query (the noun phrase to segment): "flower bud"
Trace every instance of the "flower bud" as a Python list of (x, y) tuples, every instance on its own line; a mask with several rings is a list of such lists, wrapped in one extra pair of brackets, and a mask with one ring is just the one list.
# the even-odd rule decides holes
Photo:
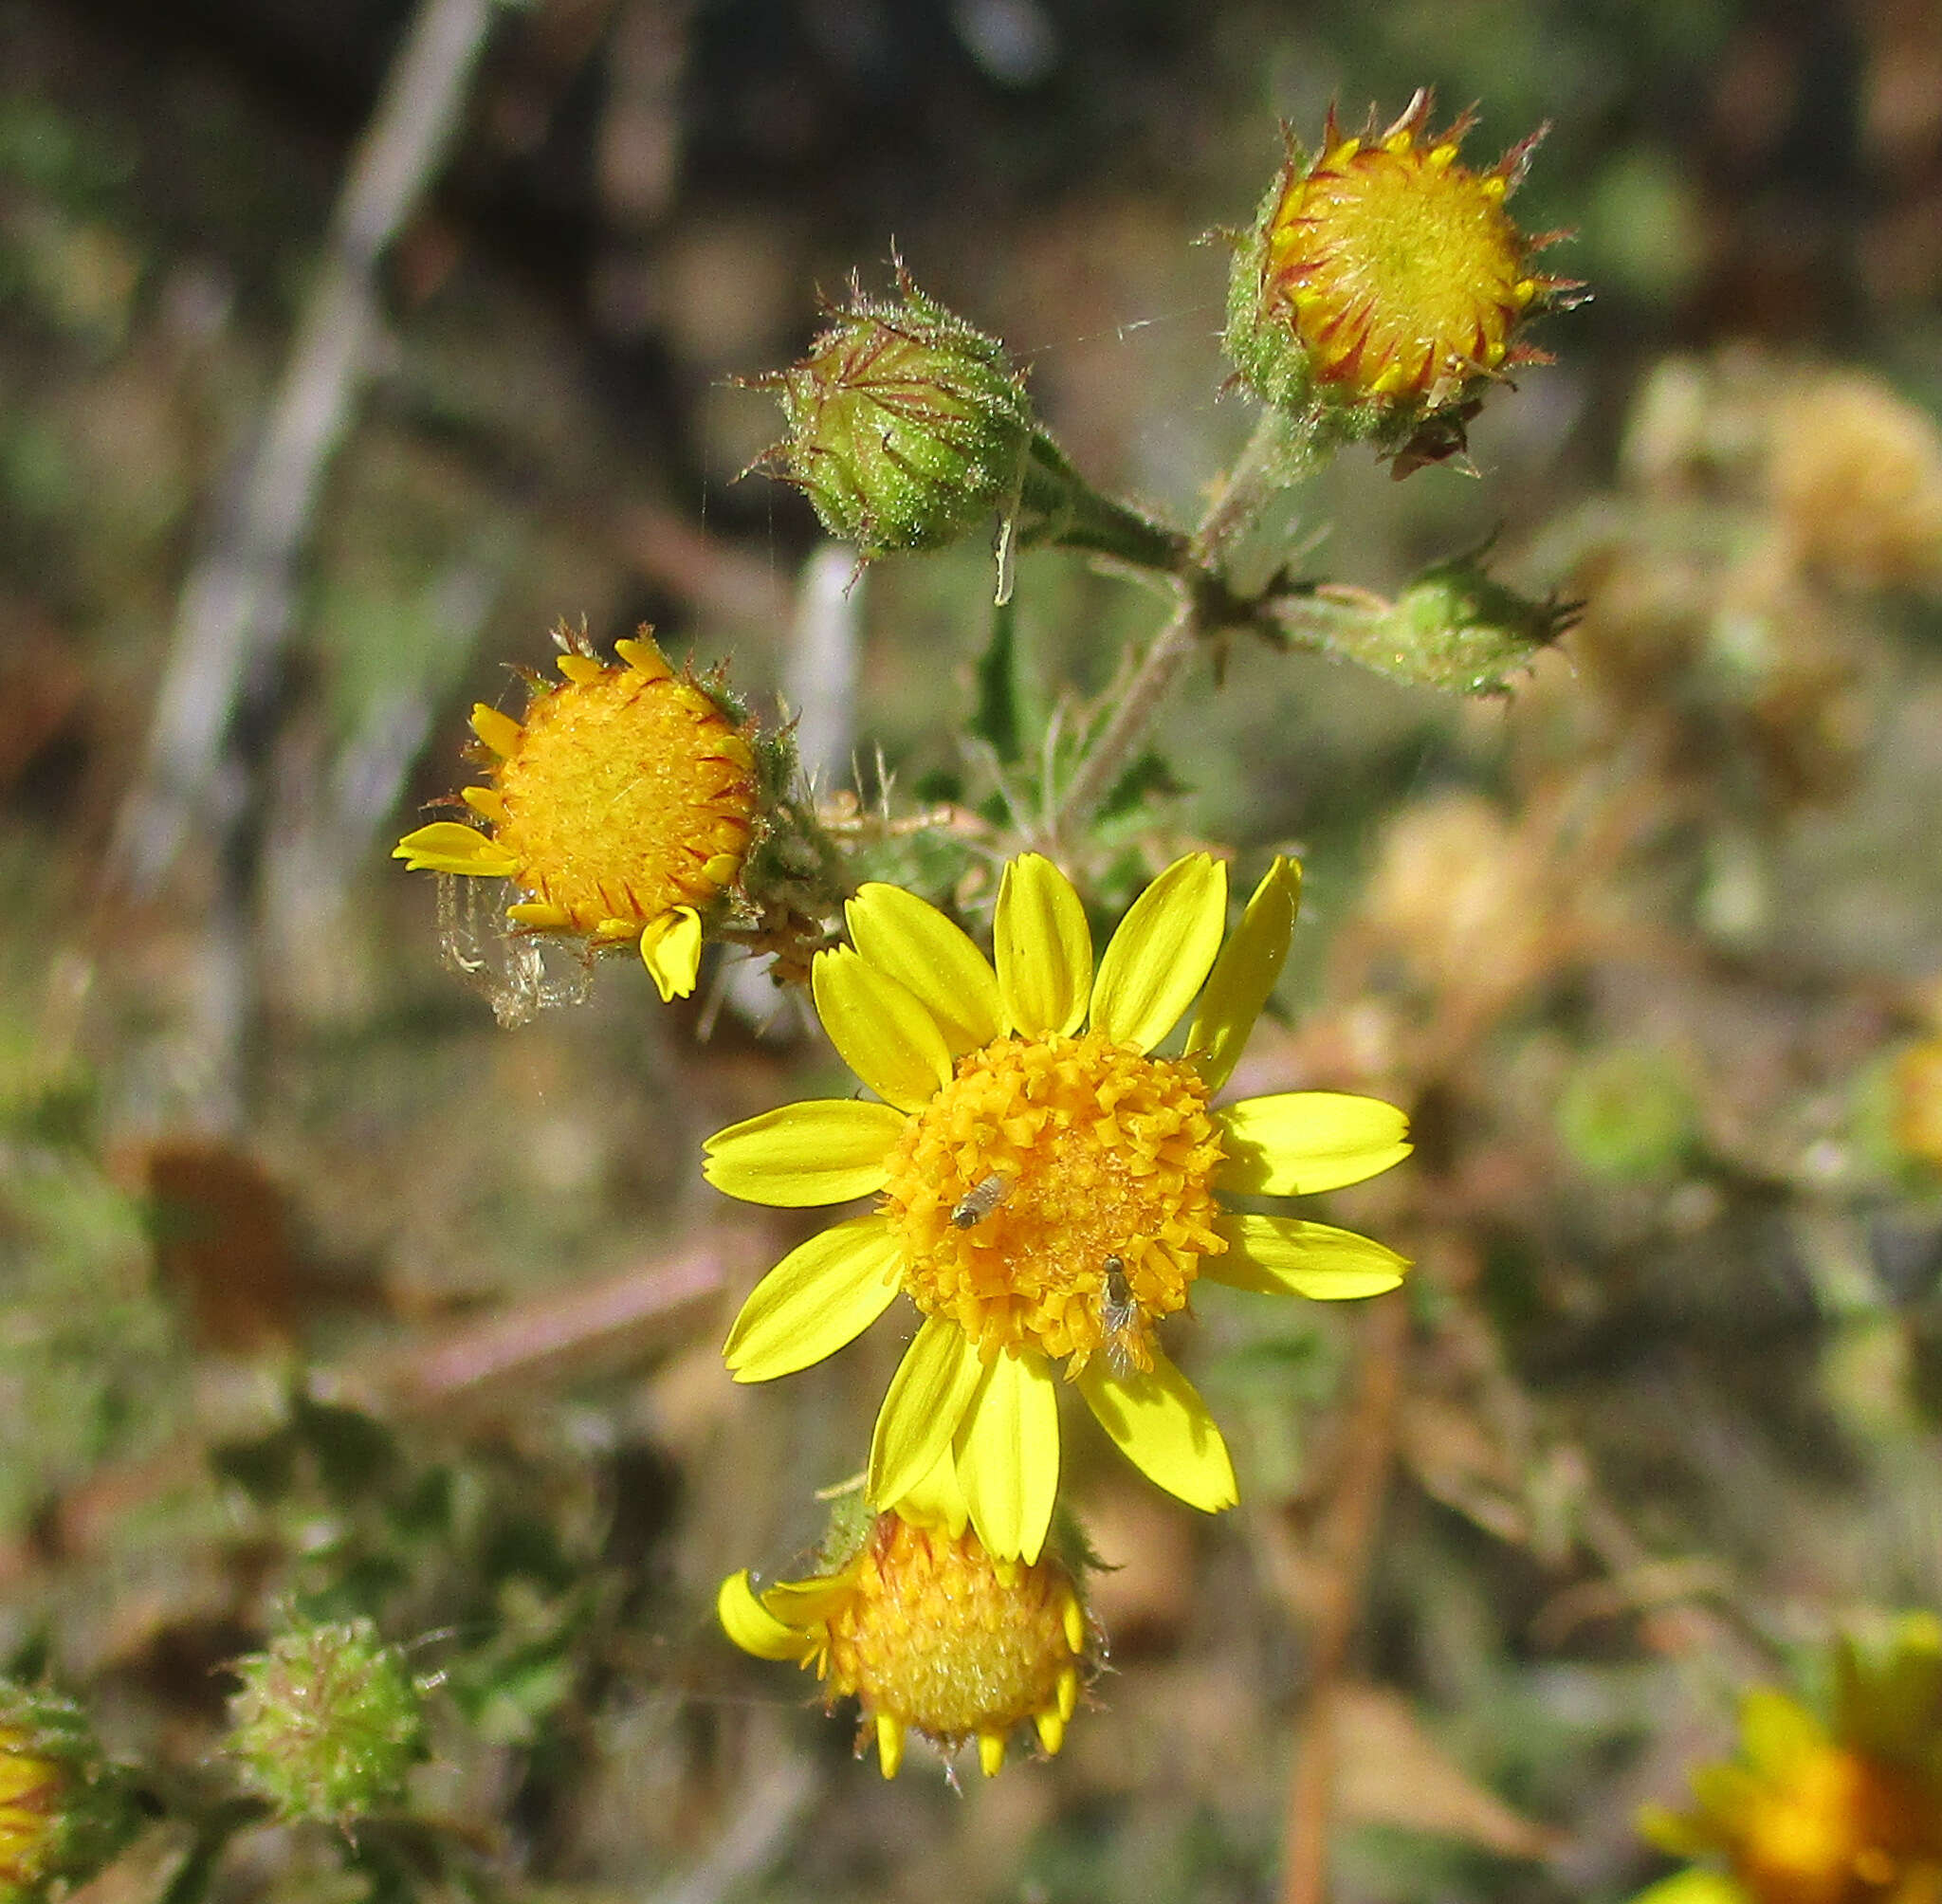
[(403, 1802), (405, 1774), (427, 1751), (419, 1691), (399, 1650), (382, 1642), (368, 1619), (299, 1627), (273, 1639), (267, 1651), (233, 1661), (231, 1669), (244, 1683), (229, 1704), (232, 1728), (226, 1748), (239, 1764), (246, 1785), (286, 1820), (316, 1820), (345, 1827), (370, 1813), (394, 1808)]
[(853, 1694), (861, 1705), (858, 1755), (874, 1740), (885, 1778), (896, 1776), (908, 1730), (916, 1730), (947, 1756), (973, 1739), (986, 1777), (1001, 1769), (1013, 1730), (1029, 1720), (1044, 1751), (1058, 1752), (1094, 1645), (1072, 1570), (1049, 1551), (1035, 1564), (995, 1562), (959, 1515), (933, 1519), (907, 1504), (905, 1510), (868, 1516), (848, 1539), (836, 1537), (819, 1573), (757, 1589), (745, 1571), (725, 1580), (717, 1598), (720, 1620), (736, 1645), (760, 1657), (795, 1660), (826, 1682), (828, 1706)]
[(124, 1778), (105, 1762), (83, 1713), (71, 1702), (0, 1681), (0, 1904), (29, 1904), (57, 1884), (82, 1881), (104, 1864), (132, 1835), (138, 1818)]
[(1576, 622), (1580, 607), (1552, 595), (1534, 601), (1493, 578), (1482, 567), (1481, 550), (1427, 568), (1390, 603), (1349, 590), (1321, 590), (1320, 595), (1365, 606), (1368, 613), (1333, 625), (1327, 632), (1328, 647), (1391, 679), (1470, 694), (1502, 693), (1512, 676)]
[(1561, 234), (1527, 237), (1505, 211), (1542, 129), (1480, 174), (1457, 162), (1468, 114), (1439, 135), (1429, 131), (1430, 94), (1421, 90), (1388, 129), (1344, 137), (1329, 113), (1320, 153), (1310, 161), (1290, 137), (1288, 157), (1248, 233), (1238, 236), (1231, 279), (1226, 350), (1241, 379), (1262, 400), (1293, 415), (1311, 444), (1368, 439), (1396, 459), (1396, 474), (1463, 450), (1466, 426), (1489, 386), (1519, 362), (1549, 360), (1518, 339), (1518, 329), (1533, 314), (1568, 304), (1574, 284), (1530, 272), (1530, 255)]
[(848, 305), (834, 310), (804, 361), (755, 382), (779, 391), (790, 431), (761, 461), (805, 492), (831, 535), (855, 543), (866, 560), (887, 552), (937, 549), (959, 539), (1020, 488), (1033, 430), (1031, 405), (1000, 344), (921, 292), (899, 265), (897, 300), (872, 301), (853, 282)]

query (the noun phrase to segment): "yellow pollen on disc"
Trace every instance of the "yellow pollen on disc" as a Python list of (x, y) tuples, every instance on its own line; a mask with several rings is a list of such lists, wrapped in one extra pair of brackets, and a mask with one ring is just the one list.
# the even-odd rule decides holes
[(1001, 1765), (1003, 1741), (1015, 1725), (1061, 1716), (1065, 1686), (1077, 1687), (1077, 1661), (1068, 1640), (1065, 1606), (1072, 1593), (1065, 1568), (1051, 1560), (1017, 1569), (1009, 1583), (1001, 1579), (973, 1532), (956, 1538), (885, 1513), (851, 1570), (852, 1591), (828, 1618), (826, 1650), (818, 1666), (826, 1673), (830, 1701), (855, 1694), (881, 1743), (886, 1730), (913, 1730), (949, 1748), (976, 1738), (988, 1771), (992, 1739)]
[(513, 880), (527, 897), (514, 914), (543, 929), (571, 931), (610, 942), (632, 938), (677, 906), (704, 907), (736, 876), (749, 841), (757, 802), (750, 753), (730, 722), (700, 689), (664, 669), (611, 668), (572, 655), (564, 685), (537, 695), (510, 737), (498, 726), (481, 735), (502, 757), (493, 766), (495, 803), (470, 802), (491, 818), (493, 841), (519, 862)]
[(1080, 1037), (1002, 1038), (960, 1059), (954, 1077), (908, 1124), (891, 1155), (883, 1208), (901, 1228), (906, 1247), (905, 1287), (925, 1313), (950, 1317), (989, 1354), (1001, 1347), (1035, 1347), (1078, 1370), (1102, 1346), (1120, 1364), (1150, 1367), (1150, 1321), (1182, 1308), (1201, 1255), (1222, 1252), (1211, 1182), (1222, 1156), (1203, 1081), (1193, 1070), (1089, 1032)]
[(1466, 379), (1503, 362), (1516, 320), (1531, 300), (1523, 290), (1529, 244), (1504, 209), (1506, 181), (1499, 174), (1477, 174), (1455, 162), (1455, 148), (1445, 143), (1425, 150), (1405, 134), (1379, 145), (1347, 141), (1329, 151), (1308, 173), (1291, 174), (1270, 227), (1265, 286), (1270, 309), (1278, 309), (1308, 349), (1318, 380), (1342, 386), (1352, 395), (1446, 397)]

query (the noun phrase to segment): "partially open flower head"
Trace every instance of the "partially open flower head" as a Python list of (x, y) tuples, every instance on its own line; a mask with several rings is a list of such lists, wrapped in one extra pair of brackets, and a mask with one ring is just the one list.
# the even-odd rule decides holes
[(721, 1623), (737, 1645), (759, 1657), (795, 1660), (824, 1681), (828, 1706), (853, 1695), (860, 1705), (859, 1754), (873, 1739), (884, 1777), (896, 1776), (909, 1731), (927, 1739), (947, 1759), (973, 1741), (986, 1777), (1000, 1770), (1014, 1733), (1030, 1724), (1045, 1752), (1056, 1754), (1075, 1708), (1093, 1645), (1073, 1567), (1048, 1552), (1034, 1564), (995, 1561), (966, 1524), (966, 1508), (945, 1462), (928, 1490), (899, 1511), (871, 1514), (826, 1551), (815, 1574), (758, 1588), (745, 1571), (725, 1580), (717, 1598)]
[(266, 1651), (232, 1662), (242, 1687), (231, 1701), (228, 1748), (248, 1785), (286, 1820), (312, 1820), (345, 1826), (367, 1815), (394, 1808), (403, 1801), (406, 1773), (428, 1750), (420, 1693), (401, 1650), (383, 1642), (369, 1620), (300, 1625), (274, 1638)]
[(0, 1680), (0, 1904), (29, 1904), (59, 1887), (90, 1877), (131, 1836), (139, 1819), (123, 1778), (103, 1757), (85, 1716), (71, 1701)]
[(1742, 1705), (1739, 1757), (1701, 1768), (1692, 1780), (1695, 1804), (1689, 1813), (1649, 1813), (1642, 1822), (1646, 1833), (1670, 1851), (1718, 1862), (1683, 1872), (1644, 1895), (1658, 1904), (1926, 1904), (1942, 1895), (1942, 1624), (1926, 1615), (1898, 1620), (1885, 1646), (1869, 1652), (1845, 1642), (1836, 1656), (1837, 1696), (1831, 1727), (1777, 1690), (1756, 1690)]
[(790, 432), (762, 461), (806, 493), (830, 534), (856, 544), (866, 560), (886, 552), (940, 548), (966, 534), (1020, 486), (1033, 424), (1029, 400), (1000, 344), (921, 292), (899, 265), (896, 300), (871, 300), (853, 282), (848, 304), (827, 311), (829, 320), (803, 361), (756, 382), (779, 391)]
[(760, 822), (758, 759), (738, 715), (699, 681), (674, 672), (644, 629), (639, 639), (617, 642), (618, 666), (607, 666), (562, 631), (559, 686), (536, 678), (521, 720), (480, 703), (471, 719), (488, 768), (489, 784), (462, 791), (478, 824), (441, 819), (405, 835), (394, 852), (411, 868), (452, 876), (508, 880), (519, 895), (505, 912), (516, 931), (573, 938), (596, 950), (636, 946), (664, 1000), (694, 989), (705, 933), (727, 903)]
[(1295, 415), (1316, 439), (1370, 439), (1397, 458), (1397, 472), (1461, 451), (1465, 429), (1486, 388), (1519, 362), (1547, 360), (1518, 335), (1529, 318), (1567, 302), (1571, 284), (1532, 272), (1531, 255), (1557, 235), (1527, 236), (1505, 210), (1542, 130), (1481, 174), (1460, 163), (1459, 149), (1474, 118), (1466, 114), (1441, 134), (1430, 130), (1431, 95), (1421, 90), (1391, 126), (1345, 137), (1329, 114), (1320, 151), (1311, 159), (1291, 140), (1287, 161), (1237, 250), (1230, 284), (1227, 351), (1242, 380), (1263, 400)]
[[(1234, 1504), (1235, 1479), (1225, 1446), (1199, 1396), (1160, 1346), (1155, 1324), (1184, 1307), (1201, 1276), (1264, 1293), (1365, 1296), (1398, 1284), (1404, 1261), (1367, 1238), (1291, 1217), (1229, 1212), (1218, 1192), (1280, 1197), (1329, 1190), (1377, 1174), (1408, 1154), (1402, 1113), (1377, 1099), (1303, 1091), (1214, 1107), (1284, 961), (1294, 919), (1299, 869), (1277, 858), (1223, 948), (1227, 870), (1204, 852), (1176, 861), (1135, 902), (1096, 965), (1080, 897), (1049, 860), (1027, 854), (1007, 866), (996, 907), (996, 970), (957, 925), (902, 888), (867, 884), (847, 907), (853, 946), (817, 955), (811, 982), (819, 1016), (840, 1054), (880, 1101), (806, 1101), (743, 1122), (709, 1140), (705, 1171), (717, 1187), (751, 1201), (795, 1208), (874, 1196), (877, 1207), (812, 1237), (779, 1264), (751, 1294), (725, 1346), (737, 1380), (761, 1381), (812, 1364), (861, 1333), (903, 1291), (924, 1318), (880, 1410), (870, 1458), (870, 1499), (892, 1509), (948, 1454), (982, 1544), (997, 1558), (1036, 1560), (1049, 1524), (1060, 1467), (1055, 1364), (1061, 1364), (1108, 1435), (1162, 1487), (1210, 1512)], [(1157, 1053), (1200, 996), (1180, 1056)]]

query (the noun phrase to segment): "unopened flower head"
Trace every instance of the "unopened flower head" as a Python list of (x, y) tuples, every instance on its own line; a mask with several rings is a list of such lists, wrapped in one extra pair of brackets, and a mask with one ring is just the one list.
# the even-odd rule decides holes
[[(1396, 1286), (1404, 1259), (1365, 1237), (1290, 1217), (1229, 1212), (1218, 1192), (1280, 1197), (1328, 1190), (1375, 1175), (1408, 1154), (1402, 1113), (1377, 1099), (1303, 1091), (1214, 1107), (1279, 972), (1291, 938), (1300, 877), (1294, 863), (1277, 858), (1224, 946), (1227, 870), (1204, 852), (1176, 861), (1133, 905), (1096, 966), (1080, 897), (1049, 860), (1029, 854), (1007, 865), (996, 906), (996, 970), (954, 924), (903, 888), (867, 884), (847, 907), (852, 946), (817, 955), (811, 982), (821, 1020), (843, 1058), (881, 1101), (811, 1100), (755, 1117), (709, 1140), (705, 1174), (720, 1189), (755, 1202), (797, 1208), (876, 1195), (877, 1208), (830, 1228), (791, 1253), (752, 1292), (724, 1350), (737, 1380), (761, 1381), (810, 1365), (852, 1340), (905, 1291), (925, 1318), (880, 1409), (870, 1457), (870, 1498), (893, 1509), (948, 1455), (982, 1545), (997, 1558), (1036, 1560), (1049, 1526), (1061, 1460), (1054, 1365), (1061, 1364), (1108, 1434), (1159, 1485), (1209, 1512), (1234, 1504), (1235, 1479), (1225, 1445), (1197, 1393), (1160, 1346), (1155, 1324), (1184, 1307), (1199, 1277), (1270, 1293), (1359, 1297)], [(1180, 1057), (1155, 1051), (1200, 997)]]
[(58, 1884), (77, 1882), (93, 1875), (130, 1837), (138, 1819), (124, 1781), (105, 1761), (85, 1716), (70, 1700), (0, 1681), (0, 1904), (28, 1904)]
[(759, 382), (779, 391), (790, 433), (763, 461), (805, 492), (830, 534), (856, 544), (866, 559), (889, 551), (935, 549), (960, 539), (1018, 487), (1033, 427), (1030, 402), (1000, 344), (921, 292), (899, 266), (897, 299), (873, 301), (853, 283), (848, 304), (833, 310), (805, 360)]
[(1368, 438), (1398, 457), (1398, 472), (1462, 450), (1465, 426), (1487, 385), (1520, 362), (1548, 360), (1518, 336), (1528, 318), (1564, 302), (1574, 285), (1531, 271), (1530, 256), (1557, 233), (1533, 238), (1522, 232), (1505, 210), (1542, 131), (1480, 174), (1461, 164), (1458, 150), (1474, 119), (1467, 114), (1439, 135), (1430, 129), (1431, 98), (1424, 90), (1390, 126), (1344, 137), (1330, 112), (1319, 153), (1310, 159), (1295, 146), (1237, 248), (1230, 284), (1227, 351), (1242, 379), (1264, 401), (1293, 413), (1314, 437)]
[(1836, 1655), (1837, 1697), (1831, 1726), (1777, 1690), (1756, 1690), (1742, 1704), (1738, 1758), (1703, 1767), (1692, 1777), (1695, 1807), (1687, 1813), (1651, 1812), (1642, 1822), (1647, 1834), (1670, 1851), (1713, 1861), (1677, 1874), (1634, 1904), (1897, 1904), (1942, 1896), (1942, 1624), (1927, 1615), (1899, 1620), (1883, 1645), (1872, 1651), (1844, 1642)]
[(382, 1642), (369, 1620), (300, 1626), (274, 1639), (267, 1651), (232, 1662), (243, 1686), (231, 1701), (229, 1748), (250, 1788), (268, 1801), (282, 1817), (348, 1825), (363, 1816), (394, 1808), (403, 1801), (405, 1774), (426, 1752), (425, 1726), (418, 1689), (400, 1650)]
[(617, 667), (603, 664), (574, 640), (557, 661), (564, 681), (555, 687), (536, 678), (522, 720), (480, 704), (471, 723), (488, 761), (489, 785), (464, 789), (462, 797), (482, 824), (437, 820), (404, 836), (394, 852), (414, 870), (509, 880), (521, 895), (506, 915), (518, 930), (577, 938), (597, 949), (636, 946), (664, 1000), (694, 989), (705, 928), (738, 880), (759, 821), (758, 762), (741, 720), (698, 682), (674, 672), (644, 629), (641, 639), (616, 642)]
[(853, 1695), (860, 1705), (859, 1753), (873, 1740), (885, 1778), (896, 1776), (909, 1731), (929, 1740), (946, 1758), (975, 1740), (982, 1772), (997, 1775), (1015, 1731), (1029, 1723), (1046, 1753), (1059, 1751), (1088, 1668), (1092, 1640), (1073, 1570), (1049, 1552), (1034, 1564), (995, 1561), (966, 1524), (966, 1507), (944, 1462), (926, 1494), (896, 1511), (874, 1514), (810, 1577), (757, 1588), (745, 1571), (725, 1580), (717, 1598), (721, 1623), (737, 1645), (759, 1657), (795, 1660), (824, 1681), (828, 1706)]

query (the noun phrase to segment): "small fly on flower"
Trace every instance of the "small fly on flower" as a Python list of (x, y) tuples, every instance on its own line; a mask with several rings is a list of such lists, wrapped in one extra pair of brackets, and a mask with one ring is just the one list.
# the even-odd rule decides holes
[(1108, 1364), (1114, 1375), (1121, 1378), (1148, 1365), (1143, 1340), (1144, 1310), (1132, 1292), (1123, 1258), (1109, 1254), (1105, 1259), (1099, 1308), (1099, 1322)]
[(971, 1229), (987, 1218), (1004, 1202), (1012, 1188), (1012, 1181), (1000, 1173), (992, 1173), (977, 1183), (953, 1206), (950, 1221), (960, 1230)]

